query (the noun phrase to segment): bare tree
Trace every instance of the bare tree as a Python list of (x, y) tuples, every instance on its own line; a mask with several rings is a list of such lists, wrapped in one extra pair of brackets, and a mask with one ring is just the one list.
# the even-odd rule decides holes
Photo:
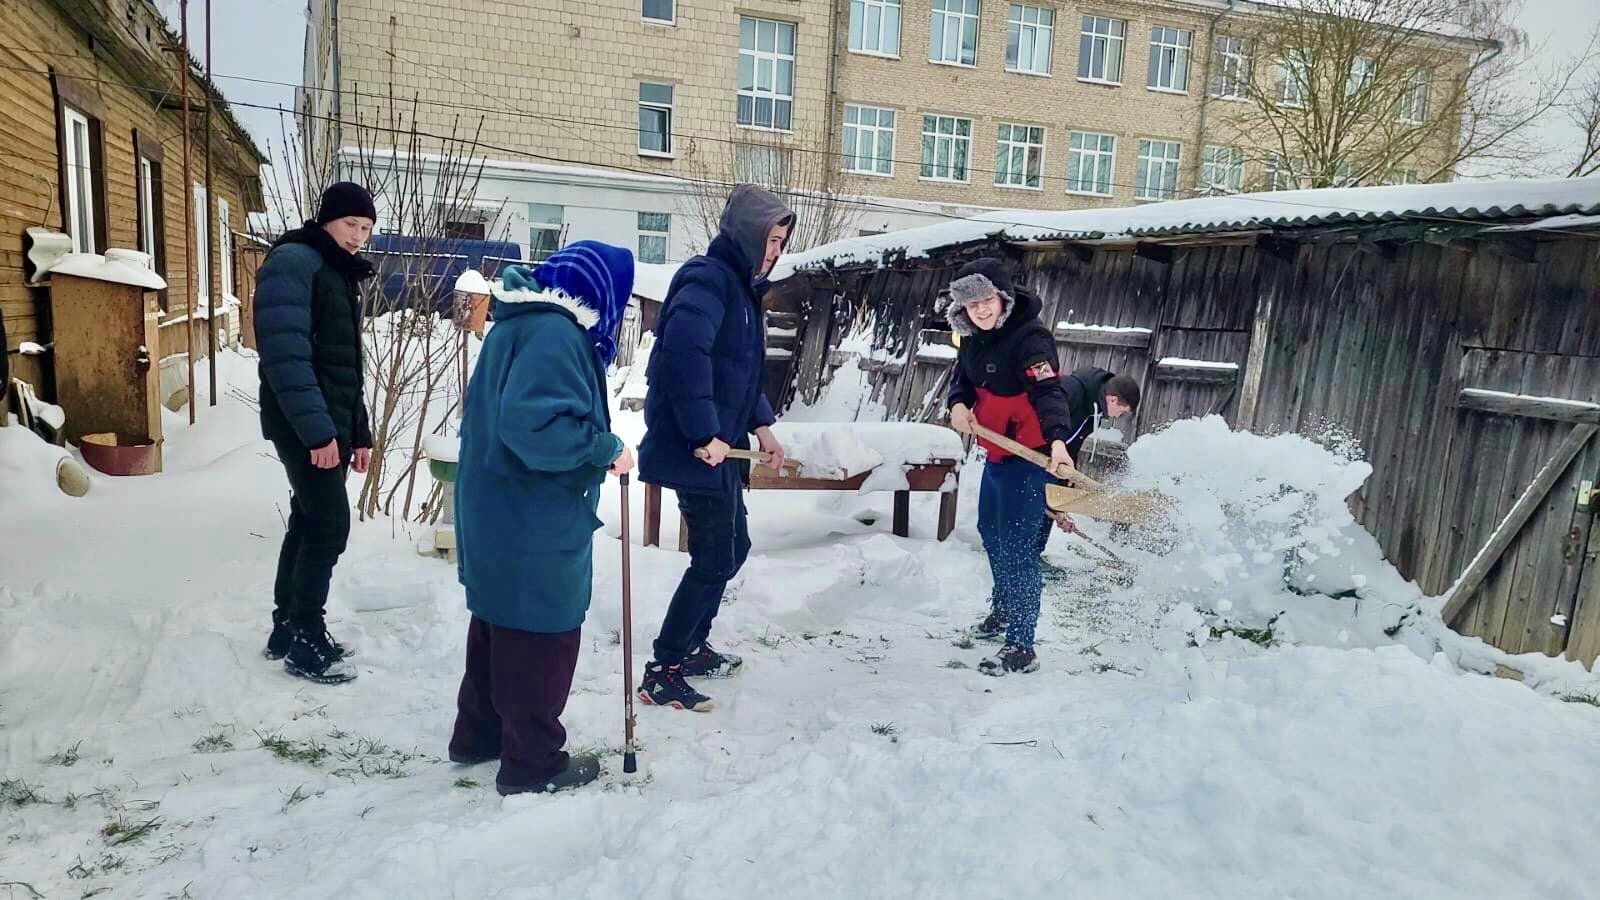
[(1573, 92), (1567, 110), (1570, 119), (1583, 135), (1583, 142), (1576, 159), (1568, 172), (1568, 177), (1584, 177), (1600, 174), (1600, 62), (1591, 59), (1584, 80)]
[(1541, 152), (1531, 124), (1561, 103), (1573, 79), (1573, 68), (1563, 61), (1536, 72), (1539, 55), (1515, 24), (1522, 0), (1284, 0), (1279, 8), (1219, 21), (1208, 91), (1245, 102), (1220, 105), (1221, 131), (1251, 156), (1267, 164), (1266, 187), (1319, 187), (1389, 182), (1402, 172), (1420, 181), (1449, 180), (1467, 163), (1505, 174), (1522, 174)]
[(819, 129), (800, 129), (790, 135), (733, 128), (727, 141), (689, 141), (684, 174), (692, 183), (684, 202), (686, 215), (695, 226), (697, 252), (717, 233), (721, 214), (733, 184), (753, 183), (778, 195), (796, 212), (796, 220), (789, 243), (790, 250), (802, 250), (854, 234), (861, 207), (852, 198), (836, 191), (838, 156), (824, 149), (831, 146)]

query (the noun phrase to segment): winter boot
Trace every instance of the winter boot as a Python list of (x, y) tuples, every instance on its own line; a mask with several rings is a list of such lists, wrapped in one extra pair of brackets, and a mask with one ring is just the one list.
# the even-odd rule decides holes
[(738, 673), (743, 663), (742, 658), (736, 655), (720, 653), (711, 648), (708, 643), (702, 643), (681, 664), (682, 674), (687, 677), (730, 677)]
[(1030, 673), (1038, 671), (1039, 665), (1034, 649), (1006, 645), (996, 655), (983, 659), (978, 666), (978, 671), (985, 675), (1000, 676), (1013, 672)]
[(637, 695), (642, 702), (649, 705), (670, 706), (677, 709), (705, 712), (712, 710), (713, 701), (690, 686), (685, 680), (682, 666), (666, 666), (658, 662), (652, 662), (646, 666), (644, 676)]
[(998, 613), (992, 611), (979, 623), (971, 629), (970, 634), (975, 640), (992, 641), (1003, 639), (1008, 626), (1006, 620), (1000, 617)]
[(293, 641), (293, 632), (289, 625), (278, 611), (273, 611), (273, 626), (262, 655), (267, 659), (276, 661), (283, 659), (288, 653)]
[(335, 639), (327, 630), (324, 624), (322, 630), (323, 638), (332, 653), (332, 657), (336, 662), (352, 658), (356, 655), (353, 646), (345, 645)]
[(579, 787), (594, 782), (600, 773), (600, 764), (598, 758), (591, 754), (579, 754), (569, 758), (567, 765), (563, 770), (542, 781), (526, 785), (511, 785), (497, 781), (496, 786), (497, 792), (502, 796), (509, 796), (517, 794), (545, 792), (552, 793)]
[(319, 626), (293, 628), (293, 641), (284, 660), (285, 671), (291, 675), (322, 684), (338, 684), (353, 680), (357, 675), (355, 668), (349, 663), (334, 656), (334, 649), (329, 645), (326, 632)]

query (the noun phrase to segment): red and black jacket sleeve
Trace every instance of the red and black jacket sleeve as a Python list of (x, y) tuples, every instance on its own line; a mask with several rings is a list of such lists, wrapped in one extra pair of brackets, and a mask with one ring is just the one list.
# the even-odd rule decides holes
[(1017, 342), (1015, 363), (1019, 369), (1031, 403), (1039, 420), (1041, 431), (1047, 442), (1068, 440), (1073, 430), (1069, 399), (1062, 381), (1057, 347), (1053, 335), (1042, 325), (1035, 325), (1027, 329)]

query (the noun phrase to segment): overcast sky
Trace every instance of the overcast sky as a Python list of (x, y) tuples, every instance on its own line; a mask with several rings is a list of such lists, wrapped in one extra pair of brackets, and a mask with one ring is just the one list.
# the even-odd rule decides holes
[[(214, 2), (213, 27), (216, 46), (213, 62), (217, 82), (259, 144), (277, 157), (283, 151), (279, 115), (270, 108), (279, 106), (292, 111), (294, 98), (292, 86), (253, 83), (225, 76), (237, 76), (294, 84), (301, 80), (305, 22), (304, 3), (293, 0), (255, 0), (251, 2)], [(1561, 58), (1581, 50), (1600, 17), (1600, 0), (1526, 0), (1524, 26), (1534, 44), (1545, 46), (1547, 58)], [(1543, 165), (1553, 174), (1566, 174), (1559, 161), (1574, 156), (1582, 136), (1557, 112), (1541, 123), (1541, 134), (1556, 149)], [(203, 0), (190, 0), (191, 38), (197, 57), (203, 60)], [(177, 22), (177, 0), (157, 0), (172, 20)], [(239, 104), (257, 104), (270, 109), (251, 108)]]

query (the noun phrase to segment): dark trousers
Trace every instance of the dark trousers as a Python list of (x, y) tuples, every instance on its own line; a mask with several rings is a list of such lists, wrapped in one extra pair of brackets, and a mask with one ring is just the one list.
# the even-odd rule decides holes
[(580, 629), (559, 633), (543, 634), (496, 626), (474, 616), (469, 627), (466, 651), (466, 669), (458, 695), (458, 713), (448, 751), (454, 756), (484, 759), (501, 758), (498, 784), (519, 787), (540, 783), (566, 768), (566, 732), (559, 719), (567, 702), (580, 649)]
[(659, 635), (653, 647), (655, 661), (667, 665), (676, 665), (708, 638), (719, 609), (725, 587), (747, 560), (751, 547), (747, 524), (747, 513), (742, 490), (736, 487), (713, 494), (677, 492), (679, 510), (689, 528), (690, 564), (672, 598)]
[(292, 493), (286, 533), (281, 547), (274, 588), (275, 621), (314, 626), (323, 620), (334, 565), (346, 547), (351, 525), (351, 503), (345, 489), (350, 459), (344, 455), (339, 465), (331, 469), (319, 469), (312, 464), (309, 450), (292, 441), (274, 441), (276, 452), (286, 472)]
[(1024, 460), (1013, 457), (1000, 462), (986, 461), (982, 477), (979, 505), (978, 528), (991, 568), (994, 584), (993, 602), (995, 611), (1007, 624), (1006, 644), (1029, 648), (1033, 647), (1042, 591), (1041, 559), (1052, 527), (1045, 501), (1044, 486), (1052, 480), (1046, 471)]

